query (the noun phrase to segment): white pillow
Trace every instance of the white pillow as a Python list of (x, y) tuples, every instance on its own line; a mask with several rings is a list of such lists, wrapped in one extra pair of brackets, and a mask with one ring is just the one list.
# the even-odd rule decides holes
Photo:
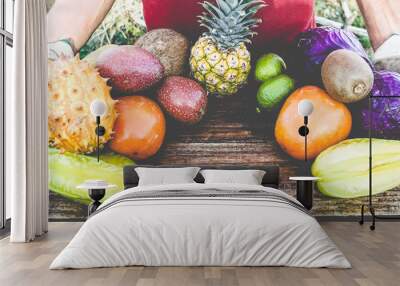
[(205, 184), (214, 183), (230, 183), (239, 184), (258, 185), (262, 185), (262, 180), (266, 172), (261, 170), (225, 170), (205, 169), (200, 172), (204, 178)]
[(157, 185), (174, 184), (195, 183), (194, 180), (200, 169), (201, 168), (195, 167), (171, 168), (156, 168), (138, 167), (134, 169), (137, 173), (139, 178), (139, 186)]

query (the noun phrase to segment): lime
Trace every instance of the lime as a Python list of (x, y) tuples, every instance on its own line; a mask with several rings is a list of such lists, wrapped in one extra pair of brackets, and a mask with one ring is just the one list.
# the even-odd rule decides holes
[(259, 108), (270, 109), (274, 107), (278, 104), (294, 90), (295, 84), (294, 80), (285, 74), (280, 74), (282, 75), (277, 76), (266, 81), (259, 87), (257, 94), (257, 100)]
[(256, 80), (261, 81), (265, 81), (276, 76), (280, 74), (286, 69), (286, 65), (284, 61), (279, 55), (273, 53), (269, 53), (265, 55), (264, 55), (260, 58), (258, 60), (256, 64), (255, 71), (255, 76)]

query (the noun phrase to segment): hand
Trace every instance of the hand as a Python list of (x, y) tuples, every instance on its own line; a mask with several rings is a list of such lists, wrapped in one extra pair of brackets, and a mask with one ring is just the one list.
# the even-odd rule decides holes
[(376, 50), (390, 37), (394, 34), (400, 33), (400, 0), (357, 0), (359, 6), (362, 14), (363, 14), (371, 41), (374, 50)]
[(50, 43), (48, 45), (48, 59), (53, 61), (58, 59), (59, 57), (63, 56), (69, 58), (75, 57), (74, 56), (74, 51), (71, 45), (68, 40), (61, 40), (56, 42)]
[[(63, 39), (68, 39), (67, 41), (75, 54), (77, 53), (86, 42), (101, 23), (111, 8), (115, 0), (57, 0), (48, 13), (47, 17), (48, 27), (48, 37), (50, 42), (56, 43)], [(66, 47), (64, 43), (59, 47), (57, 43), (56, 51), (61, 47)]]

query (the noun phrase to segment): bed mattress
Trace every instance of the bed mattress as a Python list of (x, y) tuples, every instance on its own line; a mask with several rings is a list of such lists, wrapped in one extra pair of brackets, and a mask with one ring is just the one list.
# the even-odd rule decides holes
[(112, 267), (139, 265), (150, 266), (277, 266), (351, 268), (350, 263), (327, 235), (318, 223), (298, 201), (279, 190), (262, 186), (229, 184), (194, 184), (185, 184), (137, 187), (126, 190), (111, 197), (85, 222), (72, 240), (51, 264), (50, 269)]

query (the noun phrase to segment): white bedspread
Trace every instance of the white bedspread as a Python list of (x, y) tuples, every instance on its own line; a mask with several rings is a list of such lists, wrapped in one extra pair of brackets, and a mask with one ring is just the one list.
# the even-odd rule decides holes
[(118, 201), (123, 197), (135, 192), (177, 190), (197, 190), (201, 192), (214, 191), (262, 191), (287, 198), (294, 202), (298, 202), (279, 190), (260, 186), (220, 184), (186, 184), (174, 185), (137, 187), (118, 193), (101, 205), (102, 210), (87, 220), (69, 244), (51, 264), (50, 269), (106, 267), (135, 265), (158, 266), (278, 266), (349, 268), (350, 264), (313, 217), (291, 205), (272, 200), (265, 200), (261, 198), (209, 197), (156, 198)]

